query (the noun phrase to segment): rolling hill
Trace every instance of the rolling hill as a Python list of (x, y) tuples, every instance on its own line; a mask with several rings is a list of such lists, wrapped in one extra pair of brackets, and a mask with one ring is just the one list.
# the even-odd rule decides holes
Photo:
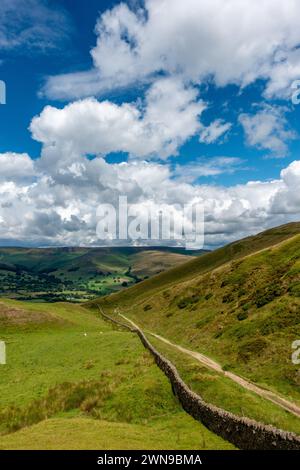
[(15, 248), (0, 248), (0, 295), (21, 300), (58, 301), (83, 301), (114, 292), (188, 260), (194, 255), (201, 253), (174, 248), (123, 247), (118, 248), (53, 248), (37, 249)]
[[(147, 332), (151, 331), (192, 350), (200, 352), (216, 360), (226, 370), (234, 372), (241, 376), (300, 404), (300, 377), (298, 366), (291, 362), (292, 342), (300, 338), (300, 223), (294, 223), (272, 229), (236, 242), (171, 269), (122, 292), (91, 302), (89, 307), (94, 308), (99, 304), (111, 315), (121, 312), (134, 321)], [(218, 405), (224, 403), (229, 410), (267, 422), (274, 422), (274, 411), (267, 418), (261, 408), (257, 407), (254, 416), (246, 399), (240, 407), (241, 393), (229, 388), (227, 384), (220, 388), (221, 377), (215, 379), (201, 369), (198, 380), (182, 363), (182, 357), (156, 340), (156, 345), (178, 365), (188, 383), (197, 391)]]

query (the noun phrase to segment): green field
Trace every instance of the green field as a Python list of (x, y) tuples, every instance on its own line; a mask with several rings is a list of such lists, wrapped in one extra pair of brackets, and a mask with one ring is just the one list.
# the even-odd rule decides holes
[(114, 329), (93, 313), (78, 305), (59, 303), (49, 305), (5, 300), (0, 303), (1, 340), (5, 340), (7, 345), (7, 365), (1, 366), (0, 385), (0, 449), (206, 449), (227, 449), (233, 447), (213, 434), (185, 413), (173, 395), (168, 381), (162, 372), (158, 369), (149, 353), (144, 349), (136, 335)]
[(137, 283), (147, 278), (188, 260), (203, 251), (193, 252), (178, 248), (169, 248), (125, 247), (113, 248), (52, 248), (38, 249), (16, 248), (0, 248), (0, 295), (21, 300), (42, 301), (52, 302), (61, 301), (80, 302), (111, 293)]

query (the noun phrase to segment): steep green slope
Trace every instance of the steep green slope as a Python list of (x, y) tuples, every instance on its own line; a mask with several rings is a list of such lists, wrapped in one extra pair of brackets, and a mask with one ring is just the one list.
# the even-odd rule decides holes
[[(259, 234), (232, 243), (226, 246), (211, 252), (198, 256), (187, 262), (151, 278), (131, 288), (121, 292), (109, 298), (109, 305), (121, 303), (122, 305), (131, 304), (133, 299), (136, 303), (139, 300), (155, 294), (162, 289), (174, 284), (183, 282), (222, 266), (222, 265), (239, 259), (263, 249), (273, 246), (300, 233), (300, 222), (288, 224), (268, 230)], [(105, 305), (106, 299), (102, 299), (101, 302)], [(96, 298), (94, 305), (98, 302)]]
[(218, 361), (225, 369), (233, 371), (300, 403), (300, 377), (298, 366), (291, 362), (292, 342), (300, 338), (300, 224), (290, 224), (235, 243), (180, 266), (116, 295), (101, 299), (101, 304), (108, 313), (113, 313), (118, 309), (134, 320), (142, 327), (155, 332), (189, 348), (204, 353)]
[(186, 414), (173, 396), (169, 382), (135, 335), (115, 329), (96, 315), (80, 306), (60, 303), (48, 305), (2, 300), (0, 304), (0, 339), (7, 343), (7, 365), (0, 365), (0, 449), (82, 449), (149, 448), (195, 449), (204, 448), (224, 449), (233, 447), (210, 432)]

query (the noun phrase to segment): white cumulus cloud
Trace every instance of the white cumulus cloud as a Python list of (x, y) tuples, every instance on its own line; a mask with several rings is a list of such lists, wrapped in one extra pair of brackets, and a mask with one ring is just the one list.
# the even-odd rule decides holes
[[(178, 167), (173, 171), (168, 165), (138, 160), (109, 165), (100, 155), (91, 160), (82, 154), (74, 153), (71, 161), (68, 147), (61, 146), (60, 151), (59, 165), (43, 164), (44, 155), (28, 166), (28, 178), (16, 178), (21, 163), (28, 164), (27, 156), (14, 154), (6, 168), (5, 180), (0, 187), (1, 200), (0, 209), (0, 240), (8, 243), (34, 245), (101, 245), (105, 242), (97, 237), (96, 229), (97, 223), (96, 211), (99, 204), (114, 204), (117, 208), (119, 196), (127, 196), (129, 204), (135, 204), (142, 215), (146, 207), (154, 207), (159, 204), (166, 204), (175, 208), (179, 205), (197, 203), (204, 205), (205, 211), (205, 242), (208, 247), (218, 246), (222, 244), (282, 223), (299, 219), (300, 215), (299, 187), (300, 183), (300, 161), (295, 161), (285, 168), (277, 180), (264, 182), (259, 181), (227, 187), (215, 185), (193, 184), (194, 178), (200, 175), (212, 175), (221, 172), (232, 171), (242, 163), (238, 159), (220, 158), (215, 160), (210, 167), (200, 164), (187, 166), (182, 173)], [(42, 150), (47, 153), (47, 142)]]
[(34, 118), (31, 124), (31, 129), (34, 138), (47, 146), (48, 151), (68, 146), (70, 159), (72, 159), (72, 153), (95, 154), (106, 155), (113, 152), (126, 152), (135, 157), (155, 157), (166, 158), (177, 153), (178, 148), (189, 138), (198, 132), (200, 128), (199, 118), (206, 106), (198, 97), (198, 92), (192, 87), (185, 87), (180, 80), (169, 78), (162, 78), (154, 83), (146, 93), (145, 102), (140, 104), (132, 103), (115, 104), (109, 101), (100, 102), (93, 98), (89, 98), (69, 104), (62, 109), (47, 106), (40, 115)]
[(296, 137), (295, 131), (290, 130), (285, 115), (285, 109), (280, 107), (265, 106), (255, 114), (242, 114), (239, 116), (239, 120), (243, 127), (245, 132), (247, 144), (254, 147), (268, 151), (275, 156), (281, 157), (286, 155), (288, 151), (288, 142)]
[(112, 89), (151, 81), (162, 73), (198, 84), (209, 78), (213, 79), (218, 87), (233, 83), (244, 87), (259, 78), (268, 80), (266, 93), (270, 95), (283, 95), (298, 72), (300, 33), (298, 22), (300, 7), (298, 0), (225, 0), (145, 0), (143, 8), (139, 6), (132, 10), (124, 2), (105, 12), (100, 16), (96, 26), (97, 44), (91, 51), (94, 67), (88, 71), (52, 77), (46, 83), (44, 92), (48, 97), (67, 99), (100, 94)]

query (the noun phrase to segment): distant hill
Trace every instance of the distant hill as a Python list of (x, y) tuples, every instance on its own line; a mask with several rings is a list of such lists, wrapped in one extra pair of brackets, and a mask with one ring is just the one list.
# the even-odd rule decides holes
[[(299, 367), (291, 362), (292, 342), (300, 339), (300, 223), (291, 223), (244, 239), (189, 261), (124, 291), (104, 298), (100, 302), (107, 312), (113, 314), (116, 307), (134, 320), (141, 326), (162, 335), (190, 348), (202, 352), (215, 359), (227, 369), (232, 370), (264, 386), (276, 390), (300, 403), (300, 378)], [(89, 305), (95, 307), (97, 300)]]
[(122, 289), (188, 260), (193, 256), (201, 254), (203, 251), (188, 251), (178, 248), (126, 247), (112, 248), (44, 248), (38, 249), (16, 248), (0, 248), (0, 295), (23, 300), (33, 300), (56, 301), (60, 300), (79, 301), (88, 300), (100, 295), (104, 295)]

